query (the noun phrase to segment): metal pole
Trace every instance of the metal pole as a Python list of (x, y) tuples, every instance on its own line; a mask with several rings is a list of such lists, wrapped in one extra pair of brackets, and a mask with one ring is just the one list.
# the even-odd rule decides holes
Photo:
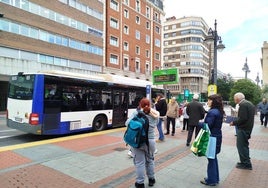
[(214, 33), (214, 73), (213, 77), (214, 81), (214, 84), (217, 85), (217, 44), (218, 40), (217, 27), (217, 23), (215, 19), (215, 25), (214, 23), (215, 28)]

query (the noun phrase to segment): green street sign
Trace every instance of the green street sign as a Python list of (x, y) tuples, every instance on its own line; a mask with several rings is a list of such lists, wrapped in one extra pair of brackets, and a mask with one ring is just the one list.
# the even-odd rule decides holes
[(172, 69), (168, 69), (158, 70), (153, 71), (153, 84), (156, 85), (173, 84), (178, 84), (178, 69), (176, 68)]

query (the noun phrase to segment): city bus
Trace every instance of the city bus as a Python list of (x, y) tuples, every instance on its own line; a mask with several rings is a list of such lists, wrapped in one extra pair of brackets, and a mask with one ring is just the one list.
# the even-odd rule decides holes
[(149, 90), (150, 98), (155, 98), (158, 93), (170, 94), (162, 88), (153, 86), (151, 82), (138, 79), (134, 79), (117, 75), (107, 74), (86, 75), (59, 71), (45, 71), (32, 74), (26, 74), (21, 72), (16, 75), (10, 76), (8, 92), (7, 107), (7, 126), (28, 133), (40, 135), (55, 135), (68, 134), (86, 131), (101, 131), (109, 128), (122, 127), (129, 116), (137, 107), (140, 99), (145, 97)]

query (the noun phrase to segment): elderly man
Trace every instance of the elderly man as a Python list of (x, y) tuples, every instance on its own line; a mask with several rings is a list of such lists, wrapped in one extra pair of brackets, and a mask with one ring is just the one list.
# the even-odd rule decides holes
[(192, 139), (193, 132), (195, 131), (195, 137), (197, 136), (200, 129), (198, 126), (199, 120), (203, 119), (205, 115), (205, 111), (206, 112), (202, 104), (198, 101), (199, 97), (199, 95), (198, 94), (194, 94), (192, 102), (188, 103), (186, 110), (187, 113), (189, 117), (188, 122), (188, 133), (187, 137), (186, 146), (190, 146), (190, 143)]
[(236, 125), (238, 129), (237, 132), (237, 136), (236, 143), (239, 156), (240, 160), (241, 161), (237, 163), (236, 168), (243, 169), (252, 170), (252, 166), (249, 154), (249, 141), (253, 127), (254, 123), (255, 108), (253, 104), (249, 101), (246, 100), (244, 94), (239, 92), (234, 95), (234, 102), (239, 105), (238, 116), (236, 120), (230, 123), (230, 126)]

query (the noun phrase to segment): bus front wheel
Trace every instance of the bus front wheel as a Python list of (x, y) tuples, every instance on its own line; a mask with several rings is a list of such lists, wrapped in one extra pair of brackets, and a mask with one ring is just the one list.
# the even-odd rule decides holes
[(93, 131), (100, 131), (106, 129), (107, 125), (107, 118), (105, 116), (99, 115), (97, 116), (96, 116), (93, 122)]

